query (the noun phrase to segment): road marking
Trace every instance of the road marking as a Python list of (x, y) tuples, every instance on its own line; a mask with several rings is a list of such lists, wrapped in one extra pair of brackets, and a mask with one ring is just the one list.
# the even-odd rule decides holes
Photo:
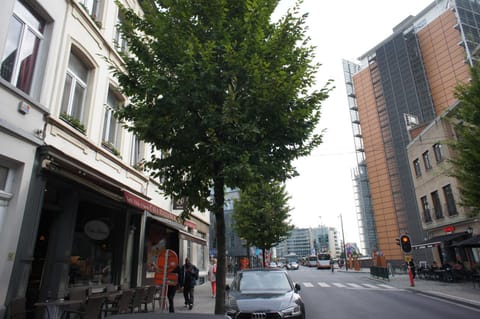
[(362, 285), (368, 288), (377, 288), (377, 286), (375, 285), (363, 283)]
[(345, 288), (346, 286), (344, 284), (340, 283), (331, 283), (335, 286), (341, 288)]
[(361, 285), (353, 283), (347, 283), (348, 286), (355, 288), (365, 288), (361, 286)]
[(378, 284), (378, 286), (389, 289), (395, 289), (397, 288), (384, 284)]
[(304, 286), (310, 288), (310, 287), (314, 287), (314, 285), (312, 283), (308, 282), (304, 282), (304, 284), (303, 282)]
[(318, 285), (321, 287), (326, 288), (330, 287), (330, 285), (324, 282), (318, 282)]

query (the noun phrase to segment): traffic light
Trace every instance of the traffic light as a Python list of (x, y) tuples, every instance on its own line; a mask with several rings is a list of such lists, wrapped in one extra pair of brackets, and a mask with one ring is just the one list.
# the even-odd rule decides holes
[(409, 253), (413, 250), (412, 249), (410, 238), (409, 235), (408, 235), (405, 234), (400, 236), (400, 242), (401, 248), (404, 253)]

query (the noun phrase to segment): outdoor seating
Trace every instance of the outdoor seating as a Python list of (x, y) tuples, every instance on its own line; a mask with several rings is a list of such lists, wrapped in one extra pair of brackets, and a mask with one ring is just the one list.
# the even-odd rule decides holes
[(146, 289), (143, 287), (139, 287), (135, 288), (133, 297), (131, 302), (129, 306), (130, 310), (131, 313), (135, 312), (136, 308), (138, 311), (139, 312), (141, 312), (144, 298), (145, 297)]
[(142, 303), (144, 306), (144, 311), (147, 312), (148, 312), (148, 305), (151, 304), (152, 306), (152, 311), (156, 310), (155, 309), (155, 302), (154, 298), (157, 290), (156, 286), (149, 286), (145, 288), (145, 293)]
[(62, 318), (63, 319), (66, 317), (69, 318), (72, 313), (80, 317), (80, 319), (101, 319), (101, 314), (102, 308), (105, 298), (103, 297), (89, 297), (85, 305), (84, 310), (78, 310), (70, 308), (63, 311)]
[(121, 295), (117, 296), (114, 301), (107, 301), (105, 302), (103, 311), (104, 315), (113, 314), (120, 314), (129, 313), (130, 311), (130, 305), (132, 301), (134, 290), (130, 289), (126, 290), (124, 290)]

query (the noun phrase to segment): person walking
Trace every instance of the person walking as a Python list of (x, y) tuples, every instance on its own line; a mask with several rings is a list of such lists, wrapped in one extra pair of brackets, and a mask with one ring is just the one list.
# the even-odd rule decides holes
[(196, 284), (196, 280), (198, 280), (199, 271), (197, 267), (190, 262), (189, 258), (185, 258), (185, 264), (181, 267), (179, 277), (179, 284), (183, 289), (183, 293), (185, 302), (185, 306), (190, 310), (193, 308), (194, 302), (194, 288)]
[(208, 272), (208, 279), (211, 283), (212, 298), (215, 298), (216, 294), (216, 278), (217, 260), (214, 258), (212, 258), (211, 263), (211, 265), (209, 265)]

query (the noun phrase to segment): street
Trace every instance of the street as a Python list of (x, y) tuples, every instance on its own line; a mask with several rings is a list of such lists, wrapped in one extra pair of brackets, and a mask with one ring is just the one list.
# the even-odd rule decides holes
[(427, 319), (450, 318), (475, 318), (480, 316), (480, 310), (474, 308), (444, 300), (419, 294), (408, 290), (395, 288), (386, 282), (371, 280), (368, 274), (349, 272), (340, 272), (336, 271), (333, 273), (329, 270), (318, 270), (314, 268), (301, 267), (298, 271), (288, 271), (293, 280), (301, 285), (300, 293), (305, 303), (307, 319), (318, 318), (341, 319), (350, 317), (355, 318), (373, 318), (403, 319), (407, 317)]

